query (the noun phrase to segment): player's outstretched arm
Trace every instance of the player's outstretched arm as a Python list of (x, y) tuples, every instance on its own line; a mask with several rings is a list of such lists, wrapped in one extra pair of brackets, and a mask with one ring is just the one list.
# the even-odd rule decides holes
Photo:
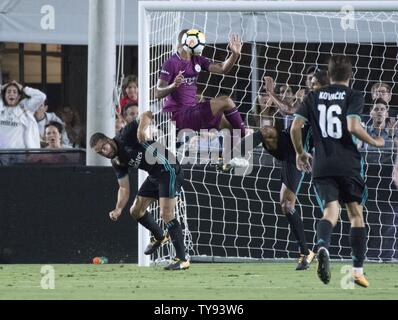
[(368, 144), (377, 147), (383, 147), (385, 143), (384, 139), (383, 138), (379, 136), (374, 138), (369, 135), (362, 126), (358, 116), (348, 116), (347, 119), (347, 125), (348, 131), (359, 139)]
[(184, 71), (179, 71), (179, 72), (172, 83), (168, 84), (165, 80), (159, 79), (156, 86), (155, 91), (155, 98), (160, 99), (165, 97), (178, 88), (182, 83), (184, 79), (183, 75)]
[(130, 191), (129, 178), (128, 174), (122, 178), (118, 179), (119, 187), (117, 201), (115, 209), (109, 213), (110, 219), (114, 221), (118, 219), (121, 214), (123, 209), (126, 205), (129, 199)]
[(222, 63), (211, 63), (209, 66), (208, 70), (213, 73), (224, 74), (228, 73), (232, 68), (235, 64), (240, 56), (241, 52), (241, 49), (243, 44), (238, 34), (233, 34), (230, 36), (229, 47), (231, 51), (231, 55)]
[(153, 116), (151, 111), (147, 111), (142, 114), (141, 115), (139, 119), (139, 125), (137, 131), (137, 138), (139, 143), (143, 143), (149, 139), (150, 137), (147, 136), (146, 131), (149, 125), (151, 124)]
[(273, 78), (269, 76), (265, 76), (263, 80), (264, 80), (264, 84), (263, 87), (265, 91), (269, 94), (271, 99), (282, 113), (291, 115), (295, 113), (297, 110), (297, 106), (292, 105), (286, 101), (282, 100), (274, 91), (274, 87), (275, 87)]

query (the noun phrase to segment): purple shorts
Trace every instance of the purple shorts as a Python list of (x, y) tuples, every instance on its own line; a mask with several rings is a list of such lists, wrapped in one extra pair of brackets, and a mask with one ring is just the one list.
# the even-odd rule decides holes
[(173, 120), (177, 121), (176, 122), (177, 129), (183, 129), (188, 128), (198, 132), (201, 129), (213, 129), (211, 128), (219, 129), (220, 124), (222, 116), (221, 112), (214, 116), (211, 111), (210, 100), (206, 100), (203, 102), (199, 103), (196, 105), (177, 112), (173, 116)]

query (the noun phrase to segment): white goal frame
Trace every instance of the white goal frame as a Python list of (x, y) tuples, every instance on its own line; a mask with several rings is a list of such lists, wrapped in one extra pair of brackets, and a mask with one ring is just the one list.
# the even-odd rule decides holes
[[(150, 103), (150, 50), (149, 36), (150, 32), (147, 17), (147, 13), (155, 11), (206, 12), (224, 11), (229, 12), (254, 12), (258, 11), (267, 12), (301, 12), (306, 11), (310, 12), (329, 11), (340, 12), (345, 6), (351, 6), (357, 11), (398, 11), (398, 1), (139, 1), (138, 27), (139, 77), (139, 90), (140, 104), (139, 102), (140, 113), (148, 110)], [(149, 231), (139, 225), (139, 235), (138, 262), (139, 266), (150, 266), (150, 257), (144, 254), (145, 247), (149, 240)], [(139, 187), (147, 176), (141, 172), (139, 174)]]

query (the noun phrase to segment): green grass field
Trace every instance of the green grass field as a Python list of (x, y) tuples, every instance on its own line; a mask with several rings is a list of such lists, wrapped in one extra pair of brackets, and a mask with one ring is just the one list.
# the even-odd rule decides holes
[(345, 265), (341, 263), (333, 263), (332, 279), (329, 285), (325, 285), (319, 281), (316, 275), (316, 264), (312, 265), (310, 269), (305, 271), (294, 271), (294, 262), (277, 262), (269, 263), (205, 264), (201, 263), (191, 264), (190, 270), (180, 271), (165, 271), (160, 267), (145, 268), (130, 264), (84, 265), (53, 265), (55, 272), (55, 289), (45, 290), (41, 288), (41, 265), (0, 265), (0, 299), (139, 299), (158, 300), (179, 299), (190, 300), (215, 299), (219, 300), (284, 299), (398, 299), (398, 264), (366, 264), (366, 271), (370, 284), (369, 288), (341, 289), (340, 282), (342, 277), (341, 268)]

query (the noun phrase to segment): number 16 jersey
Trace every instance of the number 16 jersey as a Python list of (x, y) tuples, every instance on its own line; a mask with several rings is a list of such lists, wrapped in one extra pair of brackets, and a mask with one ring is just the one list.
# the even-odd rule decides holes
[(362, 175), (362, 164), (361, 155), (358, 150), (356, 144), (356, 138), (348, 131), (347, 124), (347, 117), (360, 117), (363, 107), (363, 97), (361, 93), (353, 90), (346, 86), (333, 84), (316, 91), (310, 92), (304, 99), (302, 104), (295, 114), (296, 117), (304, 118), (312, 127), (313, 139), (315, 149), (313, 163), (313, 177), (350, 176), (350, 177)]

